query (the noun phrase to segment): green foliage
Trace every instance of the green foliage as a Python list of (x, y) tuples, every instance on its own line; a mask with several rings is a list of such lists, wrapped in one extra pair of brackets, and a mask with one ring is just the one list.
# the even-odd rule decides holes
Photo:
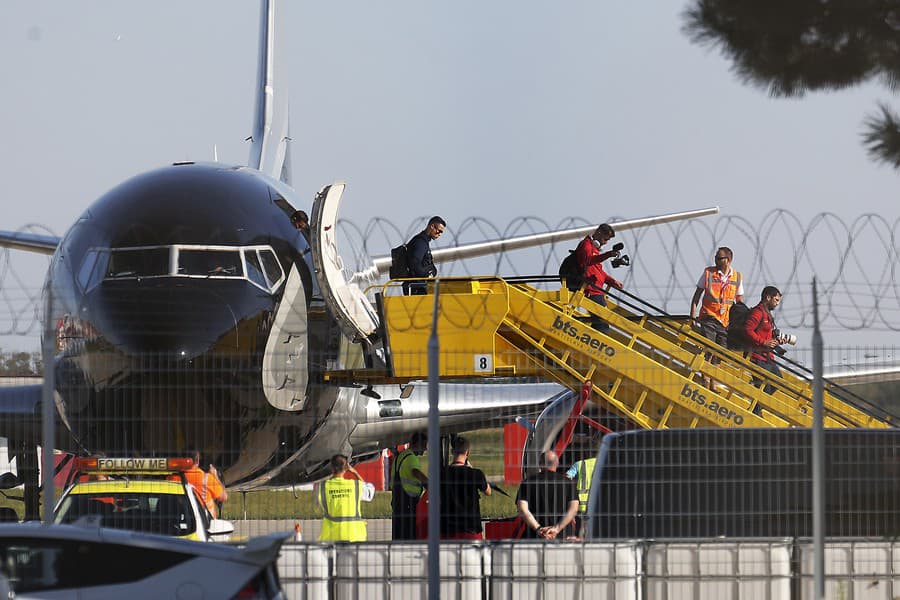
[[(900, 78), (900, 47), (897, 43), (897, 6), (894, 0), (863, 2), (856, 0), (830, 0), (818, 2), (803, 2), (724, 0), (691, 0), (683, 13), (684, 23), (683, 30), (693, 43), (719, 50), (732, 61), (732, 69), (743, 82), (765, 89), (774, 97), (800, 97), (808, 92), (844, 90), (873, 81), (882, 82), (889, 92), (896, 92)], [(900, 118), (881, 102), (876, 112), (867, 116), (863, 124), (863, 140), (869, 155), (878, 161), (900, 169)]]
[(0, 349), (0, 376), (41, 376), (43, 372), (43, 367), (41, 352), (33, 352), (13, 351), (7, 352)]
[[(463, 433), (471, 442), (470, 462), (485, 473), (492, 485), (497, 484), (512, 497), (507, 497), (495, 491), (491, 496), (482, 496), (481, 509), (483, 518), (513, 517), (516, 512), (514, 501), (518, 486), (505, 487), (502, 482), (504, 467), (502, 429), (494, 428)], [(246, 493), (246, 516), (253, 519), (312, 519), (321, 518), (322, 512), (316, 505), (312, 490), (261, 490)], [(377, 492), (372, 502), (362, 503), (362, 515), (369, 519), (389, 519), (391, 515), (391, 495), (389, 491)], [(223, 510), (226, 519), (243, 519), (241, 495), (236, 493), (231, 495)], [(422, 459), (422, 469), (427, 471), (427, 458)]]
[[(312, 490), (302, 490), (295, 492), (288, 490), (263, 490), (246, 493), (246, 516), (252, 519), (317, 519), (322, 517), (322, 511), (317, 507)], [(514, 501), (518, 486), (511, 486), (502, 488), (512, 497), (508, 498), (496, 492), (489, 496), (482, 496), (481, 509), (483, 518), (493, 518), (514, 516), (516, 512)], [(368, 519), (391, 519), (391, 493), (386, 491), (376, 493), (373, 501), (362, 503), (362, 516)], [(223, 518), (235, 520), (244, 518), (239, 494), (233, 494), (223, 508)]]

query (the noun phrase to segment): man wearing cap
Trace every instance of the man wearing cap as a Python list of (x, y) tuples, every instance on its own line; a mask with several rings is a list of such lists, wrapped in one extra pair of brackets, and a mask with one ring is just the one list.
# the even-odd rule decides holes
[(419, 457), (424, 453), (427, 443), (425, 436), (420, 432), (415, 432), (412, 436), (408, 447), (396, 457), (392, 470), (392, 540), (416, 540), (416, 507), (428, 481), (427, 477), (421, 469)]

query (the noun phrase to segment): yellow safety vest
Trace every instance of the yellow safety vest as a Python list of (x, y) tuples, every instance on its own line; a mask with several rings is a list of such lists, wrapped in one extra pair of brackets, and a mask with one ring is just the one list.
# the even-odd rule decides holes
[(319, 485), (319, 504), (323, 507), (324, 515), (319, 541), (346, 541), (351, 542), (366, 541), (367, 537), (366, 521), (362, 519), (360, 510), (362, 481), (346, 479), (339, 477), (334, 477)]
[(590, 458), (579, 461), (580, 465), (577, 474), (577, 490), (579, 501), (579, 512), (584, 513), (586, 512), (596, 459), (597, 458)]
[(706, 284), (698, 317), (711, 316), (721, 322), (724, 327), (728, 327), (730, 307), (735, 303), (737, 292), (741, 285), (742, 279), (742, 274), (732, 268), (728, 280), (723, 280), (717, 277), (718, 269), (714, 267), (707, 267), (705, 270)]
[(406, 449), (398, 455), (395, 463), (393, 489), (395, 489), (398, 482), (401, 485), (404, 492), (410, 496), (417, 498), (421, 495), (424, 490), (422, 483), (412, 475), (412, 470), (420, 468), (420, 463), (416, 454), (411, 449)]

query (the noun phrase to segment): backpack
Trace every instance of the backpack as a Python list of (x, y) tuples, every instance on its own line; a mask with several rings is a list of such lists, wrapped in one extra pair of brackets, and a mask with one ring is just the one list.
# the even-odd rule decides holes
[(577, 260), (575, 250), (570, 250), (569, 255), (564, 258), (559, 267), (559, 275), (561, 282), (565, 280), (568, 290), (575, 292), (580, 289), (585, 281)]
[(391, 249), (391, 263), (389, 271), (389, 278), (394, 279), (408, 278), (411, 275), (409, 267), (409, 262), (406, 244), (402, 244), (399, 246)]
[(744, 302), (736, 301), (731, 307), (729, 311), (729, 323), (727, 329), (727, 348), (734, 350), (748, 350), (754, 345), (747, 337), (744, 331), (744, 328), (750, 309)]

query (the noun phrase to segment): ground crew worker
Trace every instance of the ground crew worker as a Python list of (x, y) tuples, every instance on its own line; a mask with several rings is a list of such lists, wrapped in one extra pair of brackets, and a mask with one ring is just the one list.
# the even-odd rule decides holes
[[(742, 274), (732, 268), (733, 251), (727, 247), (719, 247), (715, 254), (715, 265), (706, 267), (698, 282), (690, 307), (690, 317), (693, 322), (696, 316), (696, 324), (704, 336), (722, 346), (726, 346), (729, 313), (731, 306), (737, 301), (742, 302), (744, 293)], [(699, 304), (699, 315), (697, 311)]]
[(223, 503), (228, 499), (227, 491), (222, 483), (214, 466), (210, 464), (207, 472), (200, 468), (200, 454), (198, 450), (193, 449), (188, 451), (188, 456), (193, 459), (193, 467), (183, 472), (185, 479), (193, 486), (195, 494), (201, 502), (209, 511), (213, 519), (219, 517), (218, 505)]
[(399, 454), (395, 460), (392, 473), (392, 540), (416, 540), (416, 509), (420, 498), (428, 481), (427, 476), (421, 470), (419, 457), (425, 450), (427, 443), (425, 436), (421, 432), (417, 432), (412, 435), (408, 448)]
[[(367, 523), (361, 516), (360, 506), (363, 499), (365, 482), (356, 470), (350, 465), (346, 456), (337, 453), (331, 460), (332, 477), (318, 485), (316, 497), (317, 503), (324, 512), (321, 532), (318, 541), (339, 541), (354, 542), (367, 541)], [(354, 479), (345, 478), (346, 473), (353, 475)]]
[[(730, 309), (737, 302), (743, 302), (744, 291), (742, 274), (732, 268), (733, 251), (727, 247), (719, 247), (714, 254), (715, 265), (705, 268), (699, 280), (690, 305), (690, 319), (703, 336), (721, 346), (726, 348)], [(704, 382), (713, 392), (717, 391), (717, 387), (711, 379), (704, 377)], [(705, 358), (713, 364), (719, 364), (719, 358), (707, 353)]]
[(585, 520), (585, 516), (596, 460), (595, 456), (576, 461), (565, 474), (568, 479), (576, 481), (576, 491), (578, 496), (579, 504), (578, 514), (580, 522), (580, 536), (584, 537)]

